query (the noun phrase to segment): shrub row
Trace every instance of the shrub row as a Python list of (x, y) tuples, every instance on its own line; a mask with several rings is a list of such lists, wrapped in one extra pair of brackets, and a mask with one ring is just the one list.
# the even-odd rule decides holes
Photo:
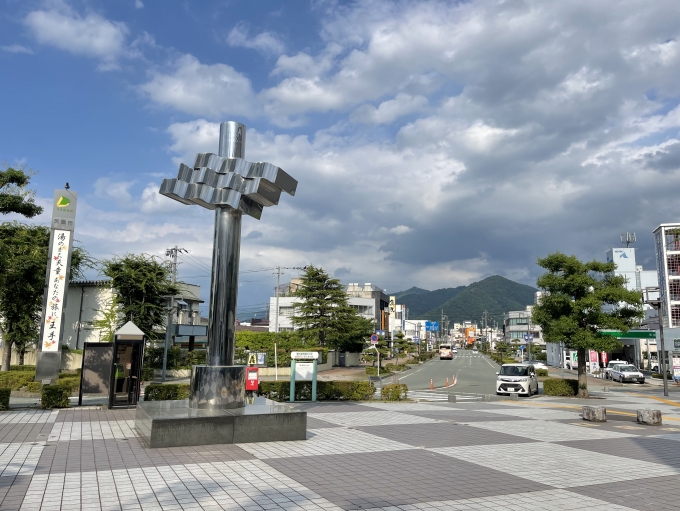
[(12, 390), (19, 390), (24, 386), (34, 381), (35, 377), (35, 371), (20, 370), (18, 371), (14, 371), (0, 372), (0, 388), (8, 388)]
[[(362, 401), (372, 399), (376, 389), (374, 385), (367, 381), (317, 381), (317, 401), (324, 401), (345, 400), (349, 401)], [(264, 381), (259, 383), (258, 394), (276, 401), (290, 401), (290, 381)], [(295, 401), (311, 400), (311, 382), (297, 382), (295, 390)]]
[[(377, 376), (378, 374), (378, 367), (368, 366), (366, 368), (366, 374), (369, 376)], [(391, 369), (392, 368), (384, 367), (380, 369), (380, 376), (382, 377), (384, 376), (388, 376), (392, 374)]]
[(71, 391), (69, 387), (64, 385), (46, 385), (42, 387), (41, 402), (41, 409), (64, 408), (69, 408), (69, 398), (71, 394)]
[(579, 389), (578, 380), (572, 379), (549, 378), (543, 381), (544, 395), (563, 396), (573, 396), (577, 395)]
[(548, 376), (549, 374), (549, 373), (548, 369), (536, 369), (536, 375), (540, 377), (543, 376)]
[(36, 367), (35, 365), (10, 365), (10, 371), (35, 371)]
[(142, 381), (144, 381), (148, 382), (153, 381), (155, 374), (155, 369), (150, 367), (143, 367), (141, 373), (141, 377)]
[(408, 395), (408, 389), (407, 385), (403, 384), (390, 384), (384, 385), (381, 389), (381, 396), (382, 400), (387, 401), (403, 401), (407, 399)]
[(144, 401), (169, 400), (181, 400), (189, 398), (190, 390), (190, 384), (151, 384), (146, 387), (144, 393)]
[(0, 388), (0, 410), (8, 410), (9, 408), (9, 404), (11, 392), (11, 389), (5, 388)]

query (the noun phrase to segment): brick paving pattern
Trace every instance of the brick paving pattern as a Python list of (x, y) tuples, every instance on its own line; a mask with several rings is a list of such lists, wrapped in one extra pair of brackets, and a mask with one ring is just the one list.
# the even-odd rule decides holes
[(609, 415), (610, 422), (599, 424), (583, 422), (574, 401), (544, 398), (517, 402), (437, 403), (326, 403), (294, 405), (309, 412), (307, 441), (149, 449), (140, 442), (134, 428), (134, 410), (69, 409), (60, 411), (16, 410), (0, 413), (0, 510), (178, 510), (189, 509), (266, 510), (367, 510), (378, 511), (515, 510), (539, 509), (564, 511), (588, 509), (628, 510), (669, 509), (676, 507), (680, 476), (680, 419), (680, 407), (663, 404), (665, 425), (658, 427), (637, 425), (630, 411), (655, 404), (645, 398), (613, 396), (607, 406), (622, 413)]

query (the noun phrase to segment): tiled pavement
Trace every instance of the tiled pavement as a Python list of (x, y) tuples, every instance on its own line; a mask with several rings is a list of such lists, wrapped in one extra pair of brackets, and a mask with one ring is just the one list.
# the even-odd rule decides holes
[(398, 511), (491, 509), (495, 510), (668, 509), (677, 507), (680, 474), (680, 407), (659, 403), (667, 419), (662, 427), (639, 426), (629, 414), (637, 408), (656, 404), (641, 397), (615, 395), (598, 403), (619, 411), (606, 425), (582, 422), (576, 401), (543, 398), (517, 402), (437, 403), (300, 404), (308, 413), (308, 437), (306, 441), (152, 449), (145, 448), (134, 433), (134, 411), (105, 411), (85, 408), (61, 411), (17, 410), (0, 413), (0, 509), (50, 510), (109, 509), (349, 510), (363, 509)]

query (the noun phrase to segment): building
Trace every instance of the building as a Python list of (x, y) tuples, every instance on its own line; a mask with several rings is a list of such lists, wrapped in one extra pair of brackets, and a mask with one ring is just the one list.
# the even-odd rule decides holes
[[(389, 297), (377, 286), (367, 283), (361, 286), (357, 283), (349, 283), (346, 291), (349, 305), (355, 307), (360, 315), (373, 321), (377, 325), (381, 324), (382, 311), (389, 307)], [(278, 315), (278, 332), (294, 330), (291, 319), (295, 312), (293, 304), (300, 299), (291, 295), (301, 283), (301, 279), (291, 279), (290, 283), (279, 287), (278, 312), (276, 307), (277, 297), (270, 297), (269, 332), (276, 331)]]
[(606, 258), (607, 262), (614, 262), (616, 265), (615, 275), (622, 276), (626, 278), (626, 288), (630, 290), (641, 290), (647, 287), (655, 287), (659, 285), (657, 270), (644, 270), (642, 266), (637, 265), (635, 250), (632, 246), (623, 248), (610, 248), (606, 253)]
[(504, 335), (504, 340), (511, 343), (520, 344), (525, 344), (525, 336), (529, 335), (533, 335), (532, 343), (544, 346), (545, 344), (540, 326), (532, 322), (532, 312), (533, 306), (529, 305), (524, 311), (510, 311), (504, 315), (503, 325)]
[[(101, 342), (104, 330), (92, 324), (98, 320), (103, 320), (113, 306), (114, 291), (108, 278), (99, 280), (78, 280), (70, 282), (64, 312), (64, 330), (61, 344), (68, 346), (72, 349), (81, 349), (85, 342)], [(173, 317), (173, 323), (177, 325), (202, 325), (207, 324), (207, 319), (200, 316), (199, 305), (204, 302), (200, 297), (200, 286), (181, 282), (177, 282), (180, 291), (175, 297), (176, 308)], [(179, 335), (175, 337), (175, 342), (181, 343), (189, 341), (189, 337)], [(195, 339), (200, 343), (205, 343), (205, 336)]]

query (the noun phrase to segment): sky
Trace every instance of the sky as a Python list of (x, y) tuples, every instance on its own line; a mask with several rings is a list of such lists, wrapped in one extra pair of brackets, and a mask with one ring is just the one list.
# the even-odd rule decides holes
[[(161, 179), (175, 177), (180, 162), (192, 164), (196, 152), (216, 152), (220, 121), (235, 120), (247, 125), (246, 159), (275, 163), (299, 181), (297, 194), (264, 211), (261, 220), (243, 218), (239, 315), (262, 310), (276, 283), (271, 267), (320, 266), (344, 282), (374, 283), (392, 293), (416, 285), (429, 290), (466, 284), (497, 274), (532, 286), (540, 272), (536, 258), (558, 251), (603, 261), (606, 248), (620, 245), (620, 233), (637, 233), (638, 264), (654, 269), (652, 231), (660, 223), (680, 221), (677, 200), (680, 190), (680, 7), (676, 0), (466, 1), (227, 1), (78, 0), (66, 1), (0, 0), (0, 64), (4, 70), (0, 98), (0, 160), (38, 171), (31, 183), (46, 213), (32, 221), (48, 225), (53, 191), (67, 182), (79, 195), (75, 239), (97, 259), (142, 252), (164, 258), (166, 249), (175, 245), (188, 251), (180, 256), (179, 278), (200, 285), (207, 300), (214, 213), (158, 195)], [(300, 272), (285, 269), (282, 283)]]

